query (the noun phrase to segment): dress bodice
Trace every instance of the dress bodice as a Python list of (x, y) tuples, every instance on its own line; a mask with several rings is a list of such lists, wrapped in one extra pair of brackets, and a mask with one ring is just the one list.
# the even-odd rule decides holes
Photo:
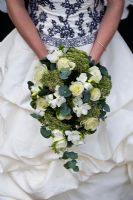
[(100, 22), (104, 13), (104, 4), (103, 0), (30, 0), (29, 7), (29, 11), (32, 19), (36, 26), (43, 41), (48, 44), (52, 46), (57, 46), (61, 44), (64, 44), (64, 46), (69, 47), (75, 47), (80, 46), (94, 42), (98, 28)]

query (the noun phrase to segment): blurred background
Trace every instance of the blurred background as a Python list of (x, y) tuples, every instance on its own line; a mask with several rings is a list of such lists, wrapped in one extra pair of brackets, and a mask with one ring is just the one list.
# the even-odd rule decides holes
[[(121, 21), (118, 29), (120, 33), (128, 45), (132, 52), (133, 52), (133, 0), (125, 0), (125, 7)], [(2, 41), (6, 36), (6, 35), (10, 33), (10, 32), (14, 27), (14, 26), (11, 21), (7, 14), (5, 0), (0, 0), (0, 41)], [(26, 5), (27, 7), (27, 2)]]

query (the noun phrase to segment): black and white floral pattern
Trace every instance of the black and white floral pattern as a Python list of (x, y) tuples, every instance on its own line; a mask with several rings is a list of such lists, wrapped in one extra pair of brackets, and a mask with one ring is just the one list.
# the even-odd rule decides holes
[(30, 15), (32, 19), (38, 30), (41, 37), (44, 42), (50, 45), (56, 46), (62, 44), (63, 44), (68, 47), (74, 47), (83, 45), (94, 42), (98, 28), (100, 22), (104, 13), (104, 1), (102, 0), (58, 0), (60, 1), (52, 0), (31, 0), (29, 5), (29, 9)]

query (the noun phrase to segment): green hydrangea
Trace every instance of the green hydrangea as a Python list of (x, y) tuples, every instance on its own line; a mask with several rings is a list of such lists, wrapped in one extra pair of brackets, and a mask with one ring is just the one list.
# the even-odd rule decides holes
[(73, 62), (77, 64), (76, 65), (75, 70), (76, 70), (81, 73), (84, 72), (84, 73), (88, 73), (89, 63), (88, 57), (86, 53), (80, 50), (72, 48), (69, 49), (69, 50), (64, 56)]
[(49, 108), (45, 114), (44, 118), (41, 120), (43, 121), (41, 121), (44, 126), (49, 127), (50, 131), (51, 130), (57, 129), (65, 131), (66, 130), (70, 130), (71, 128), (72, 127), (68, 124), (61, 122), (63, 121), (58, 120), (56, 116), (55, 117), (54, 112), (52, 112), (50, 108)]
[(63, 82), (60, 78), (60, 72), (57, 70), (52, 70), (54, 71), (49, 71), (45, 74), (43, 75), (42, 82), (43, 86), (45, 86), (49, 88), (50, 90), (54, 91), (54, 90), (57, 85), (61, 85), (59, 86), (63, 85)]
[(108, 96), (112, 87), (112, 83), (110, 77), (106, 76), (103, 76), (103, 77), (99, 83), (99, 90), (100, 88), (102, 98), (104, 98)]

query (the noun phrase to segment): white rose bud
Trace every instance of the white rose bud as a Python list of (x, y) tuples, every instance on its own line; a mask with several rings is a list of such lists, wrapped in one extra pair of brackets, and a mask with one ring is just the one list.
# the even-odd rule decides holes
[(75, 68), (76, 65), (73, 61), (72, 63), (69, 59), (62, 57), (64, 58), (60, 58), (57, 63), (57, 67), (60, 72), (62, 69), (70, 69), (71, 70)]
[(95, 128), (97, 128), (99, 124), (99, 120), (97, 118), (91, 117), (86, 120), (82, 122), (84, 126), (84, 127), (86, 130), (90, 130), (93, 131), (97, 129)]
[(100, 89), (96, 88), (93, 88), (91, 91), (91, 95), (90, 99), (93, 101), (98, 101), (99, 100), (101, 96), (101, 92)]
[(102, 78), (101, 72), (100, 71), (98, 67), (96, 66), (94, 66), (89, 69), (89, 73), (92, 75), (89, 80), (89, 82), (93, 81), (97, 83), (99, 83), (99, 82)]
[(57, 152), (65, 150), (65, 149), (67, 146), (67, 142), (65, 138), (63, 138), (61, 139), (57, 141), (56, 140), (55, 147), (55, 148)]
[(38, 86), (42, 86), (41, 80), (43, 77), (43, 76), (47, 71), (47, 66), (45, 65), (41, 65), (36, 67), (35, 68), (33, 82)]

